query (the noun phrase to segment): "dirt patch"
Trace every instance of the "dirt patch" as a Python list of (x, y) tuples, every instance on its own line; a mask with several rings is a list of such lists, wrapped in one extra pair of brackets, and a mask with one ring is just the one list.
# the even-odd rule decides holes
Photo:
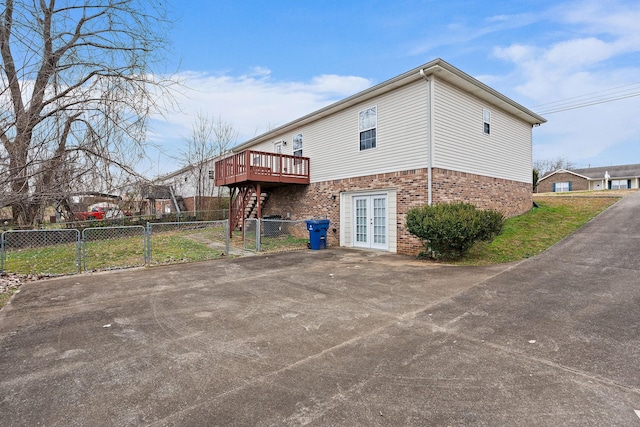
[(48, 277), (44, 275), (26, 275), (11, 273), (5, 273), (0, 276), (0, 309), (7, 303), (13, 294), (19, 292), (19, 288), (25, 283), (44, 279)]

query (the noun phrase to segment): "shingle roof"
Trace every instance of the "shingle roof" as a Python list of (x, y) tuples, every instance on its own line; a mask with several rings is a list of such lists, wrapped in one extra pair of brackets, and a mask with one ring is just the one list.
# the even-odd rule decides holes
[(624, 165), (600, 167), (577, 169), (570, 169), (571, 172), (584, 176), (590, 179), (603, 179), (606, 171), (611, 178), (623, 178), (640, 177), (640, 164), (632, 164), (630, 165)]

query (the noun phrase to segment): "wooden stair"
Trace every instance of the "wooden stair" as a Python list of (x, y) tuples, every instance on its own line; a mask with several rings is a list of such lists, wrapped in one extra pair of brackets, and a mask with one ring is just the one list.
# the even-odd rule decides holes
[[(250, 218), (256, 218), (258, 214), (258, 205), (257, 194), (255, 188), (250, 186), (245, 187), (237, 187), (232, 190), (230, 206), (230, 232), (239, 228), (241, 229), (245, 219)], [(261, 210), (263, 208), (270, 194), (266, 192), (261, 192), (259, 204)]]

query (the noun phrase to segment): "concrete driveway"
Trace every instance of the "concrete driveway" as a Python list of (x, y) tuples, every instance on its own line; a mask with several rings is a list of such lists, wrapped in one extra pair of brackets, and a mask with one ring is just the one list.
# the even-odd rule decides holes
[(247, 425), (292, 425), (565, 426), (640, 425), (640, 260), (640, 195), (640, 191), (626, 197), (578, 232), (541, 255), (518, 264), (474, 268), (438, 266), (395, 255), (339, 249), (311, 251), (69, 277), (27, 284), (0, 313), (0, 424), (13, 426), (132, 425), (174, 426)]

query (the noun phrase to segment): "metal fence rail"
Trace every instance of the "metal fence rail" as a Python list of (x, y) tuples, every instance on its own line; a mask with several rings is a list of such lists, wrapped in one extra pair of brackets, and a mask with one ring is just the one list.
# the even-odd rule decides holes
[(103, 270), (142, 266), (146, 265), (147, 255), (147, 239), (145, 226), (104, 227), (87, 228), (82, 231), (82, 258), (84, 271)]
[(7, 268), (12, 271), (27, 274), (41, 274), (52, 275), (71, 274), (79, 272), (81, 267), (81, 247), (80, 232), (75, 229), (60, 229), (56, 230), (9, 230), (2, 233), (0, 240), (1, 254), (0, 272), (4, 273)]

